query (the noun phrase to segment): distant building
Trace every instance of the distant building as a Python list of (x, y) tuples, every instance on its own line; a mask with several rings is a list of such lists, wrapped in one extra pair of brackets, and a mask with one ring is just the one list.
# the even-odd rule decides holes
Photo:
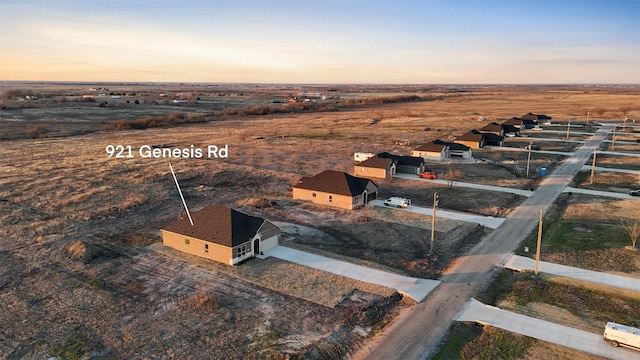
[(472, 151), (470, 147), (460, 143), (442, 141), (441, 139), (436, 139), (413, 150), (411, 155), (420, 156), (427, 160), (446, 161), (455, 158), (472, 159)]
[(534, 114), (530, 112), (520, 117), (521, 119), (528, 120), (532, 120), (538, 123), (542, 122), (551, 121), (552, 118), (546, 115), (542, 114)]

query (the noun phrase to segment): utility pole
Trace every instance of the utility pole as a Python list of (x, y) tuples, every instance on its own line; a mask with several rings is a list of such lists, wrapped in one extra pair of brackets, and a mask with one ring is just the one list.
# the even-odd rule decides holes
[(436, 213), (436, 209), (438, 201), (438, 197), (439, 197), (437, 193), (434, 193), (433, 204), (432, 220), (431, 229), (431, 242), (428, 255), (429, 257), (433, 254), (433, 250), (435, 234), (435, 227)]
[(588, 127), (589, 123), (589, 119), (590, 111), (587, 112), (587, 117), (586, 124)]
[(593, 184), (594, 176), (595, 167), (596, 161), (596, 148), (594, 148), (593, 158), (591, 170), (590, 183), (591, 184)]
[(568, 143), (570, 132), (570, 127), (571, 119), (569, 119), (568, 122), (567, 132), (566, 136), (566, 140)]
[(527, 179), (529, 176), (530, 162), (531, 154), (532, 142), (531, 139), (529, 145), (528, 150), (528, 154), (526, 170), (526, 175)]
[(615, 147), (615, 138), (616, 132), (615, 134), (616, 128), (618, 126), (614, 125), (613, 129), (612, 142), (611, 149), (612, 151)]
[(535, 268), (535, 276), (539, 275), (538, 274), (539, 261), (540, 253), (541, 242), (542, 228), (542, 219), (543, 211), (541, 208), (540, 212), (539, 225), (537, 243), (536, 257)]

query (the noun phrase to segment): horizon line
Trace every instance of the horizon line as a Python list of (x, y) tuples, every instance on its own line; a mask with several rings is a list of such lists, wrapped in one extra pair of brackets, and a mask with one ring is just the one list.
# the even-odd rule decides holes
[(317, 86), (640, 86), (640, 82), (635, 83), (633, 82), (586, 82), (582, 83), (578, 82), (538, 83), (502, 83), (498, 82), (494, 83), (445, 83), (376, 83), (341, 83), (289, 82), (213, 82), (204, 81), (202, 82), (186, 81), (132, 81), (104, 80), (100, 81), (84, 80), (6, 80), (0, 79), (0, 83), (46, 83), (69, 84), (160, 84), (223, 85), (294, 85)]

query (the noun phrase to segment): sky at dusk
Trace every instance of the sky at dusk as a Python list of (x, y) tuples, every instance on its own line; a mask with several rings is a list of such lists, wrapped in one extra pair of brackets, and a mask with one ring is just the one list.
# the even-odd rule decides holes
[(151, 1), (144, 0), (60, 1), (2, 0), (0, 4), (0, 80), (67, 81), (305, 83), (422, 83), (426, 84), (521, 83), (640, 83), (640, 0), (557, 0), (553, 1), (515, 0), (384, 1), (372, 0), (317, 1), (309, 0), (283, 1), (269, 0)]

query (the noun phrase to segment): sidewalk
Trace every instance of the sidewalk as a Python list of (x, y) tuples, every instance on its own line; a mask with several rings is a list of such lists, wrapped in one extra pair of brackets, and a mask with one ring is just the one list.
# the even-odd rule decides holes
[(614, 198), (623, 199), (628, 199), (632, 200), (634, 199), (638, 200), (638, 198), (632, 196), (627, 193), (620, 193), (601, 191), (585, 189), (569, 187), (567, 187), (562, 191), (565, 193), (576, 193), (587, 194), (597, 196)]
[[(638, 359), (639, 353), (634, 350), (623, 348), (616, 348), (604, 341), (601, 334), (592, 333), (515, 313), (484, 304), (472, 298), (466, 303), (464, 308), (453, 319), (457, 321), (469, 321), (492, 326), (552, 343), (586, 352), (607, 358), (624, 360)], [(603, 332), (605, 325), (603, 322)]]
[(440, 281), (434, 280), (408, 277), (390, 273), (366, 267), (305, 252), (283, 246), (278, 246), (263, 254), (260, 258), (272, 256), (280, 259), (323, 271), (350, 278), (395, 289), (399, 292), (412, 298), (418, 302), (422, 302), (432, 290), (436, 288), (440, 283)]
[[(436, 217), (457, 220), (476, 223), (492, 229), (497, 229), (506, 219), (467, 213), (447, 211), (446, 210), (436, 209)], [(411, 212), (431, 216), (433, 215), (433, 209), (431, 208), (420, 207), (411, 205), (405, 208), (398, 208), (390, 207), (388, 208)], [(385, 207), (384, 200), (377, 199), (370, 202), (372, 204), (376, 206)]]
[[(632, 290), (636, 291), (640, 291), (640, 279), (610, 274), (577, 268), (540, 261), (538, 269), (541, 272), (547, 273), (559, 276), (572, 278), (584, 281), (592, 282), (614, 287)], [(535, 270), (535, 260), (525, 257), (514, 255), (502, 267), (518, 271), (531, 271)]]

